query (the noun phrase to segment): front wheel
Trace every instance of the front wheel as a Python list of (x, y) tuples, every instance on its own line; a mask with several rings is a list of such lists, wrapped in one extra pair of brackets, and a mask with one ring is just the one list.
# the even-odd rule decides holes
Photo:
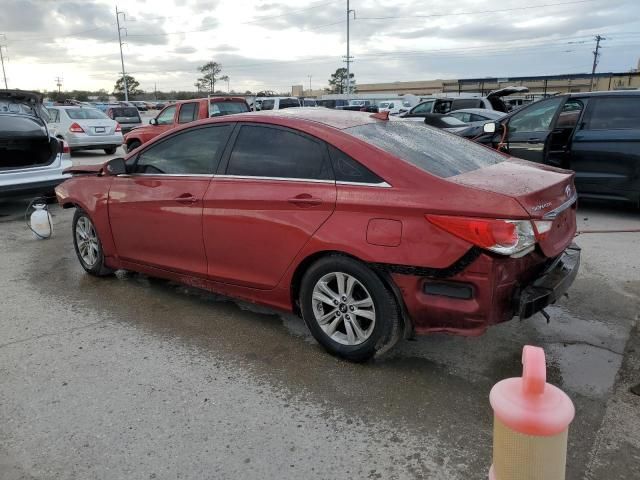
[(108, 148), (105, 148), (104, 150), (105, 154), (110, 155), (116, 154), (115, 153), (118, 147), (112, 147)]
[(137, 148), (141, 145), (141, 142), (137, 140), (133, 140), (127, 144), (127, 151), (128, 153), (131, 152)]
[(77, 208), (72, 223), (74, 248), (81, 265), (89, 274), (97, 276), (105, 276), (113, 273), (113, 270), (105, 266), (103, 252), (101, 243), (94, 225), (92, 221), (84, 210)]
[(386, 351), (399, 339), (399, 316), (397, 302), (392, 293), (375, 273), (365, 265), (351, 258), (339, 255), (332, 255), (320, 259), (309, 268), (303, 277), (300, 292), (300, 302), (304, 320), (316, 340), (331, 353), (348, 360), (358, 362), (370, 359), (380, 351)]

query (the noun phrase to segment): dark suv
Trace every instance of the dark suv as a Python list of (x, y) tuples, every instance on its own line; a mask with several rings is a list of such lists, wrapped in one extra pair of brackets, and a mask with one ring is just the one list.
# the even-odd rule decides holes
[(112, 119), (116, 121), (120, 124), (123, 134), (129, 132), (135, 128), (142, 126), (142, 121), (137, 107), (125, 106), (120, 107), (116, 107), (108, 108), (106, 114)]
[(515, 157), (576, 171), (575, 185), (582, 197), (619, 200), (640, 204), (640, 91), (613, 91), (609, 92), (575, 93), (556, 96), (536, 102), (508, 115), (498, 122), (485, 125), (485, 134), (475, 140), (499, 149)]

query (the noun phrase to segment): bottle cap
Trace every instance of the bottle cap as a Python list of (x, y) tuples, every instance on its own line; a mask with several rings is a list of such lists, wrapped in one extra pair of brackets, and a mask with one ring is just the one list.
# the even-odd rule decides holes
[(571, 400), (562, 390), (546, 382), (546, 371), (545, 354), (543, 348), (526, 345), (523, 349), (522, 359), (523, 369), (523, 377), (505, 379), (497, 383), (490, 392), (490, 402), (496, 417), (508, 427), (520, 433), (537, 436), (552, 436), (563, 432), (573, 420), (575, 413), (575, 409)]

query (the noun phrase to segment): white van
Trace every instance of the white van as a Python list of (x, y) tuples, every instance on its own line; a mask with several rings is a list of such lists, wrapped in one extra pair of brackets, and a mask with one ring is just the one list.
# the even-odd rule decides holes
[(393, 100), (386, 100), (378, 103), (379, 112), (384, 112), (388, 111), (392, 115), (396, 115), (407, 112), (411, 109), (411, 105), (408, 101), (404, 100), (395, 99)]

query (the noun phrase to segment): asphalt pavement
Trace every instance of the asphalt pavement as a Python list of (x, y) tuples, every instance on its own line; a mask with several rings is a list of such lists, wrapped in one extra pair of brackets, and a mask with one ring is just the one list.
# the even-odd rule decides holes
[[(23, 222), (24, 199), (0, 202), (0, 479), (29, 479), (436, 479), (485, 480), (491, 460), (492, 416), (487, 394), (498, 380), (521, 374), (520, 355), (525, 343), (546, 348), (549, 381), (564, 389), (576, 404), (576, 418), (569, 432), (568, 479), (640, 479), (640, 398), (628, 390), (640, 381), (640, 342), (638, 332), (640, 298), (640, 233), (582, 234), (576, 240), (583, 247), (582, 268), (568, 298), (549, 308), (550, 324), (540, 314), (526, 321), (515, 320), (496, 326), (479, 338), (436, 335), (401, 342), (388, 356), (357, 366), (327, 355), (313, 339), (300, 319), (173, 283), (127, 272), (100, 279), (84, 274), (73, 252), (71, 229), (72, 212), (53, 205), (54, 235), (50, 240), (35, 240)], [(593, 204), (579, 207), (580, 230), (614, 230), (639, 228), (640, 211)], [(73, 156), (75, 162), (102, 162), (108, 157), (96, 151)]]

